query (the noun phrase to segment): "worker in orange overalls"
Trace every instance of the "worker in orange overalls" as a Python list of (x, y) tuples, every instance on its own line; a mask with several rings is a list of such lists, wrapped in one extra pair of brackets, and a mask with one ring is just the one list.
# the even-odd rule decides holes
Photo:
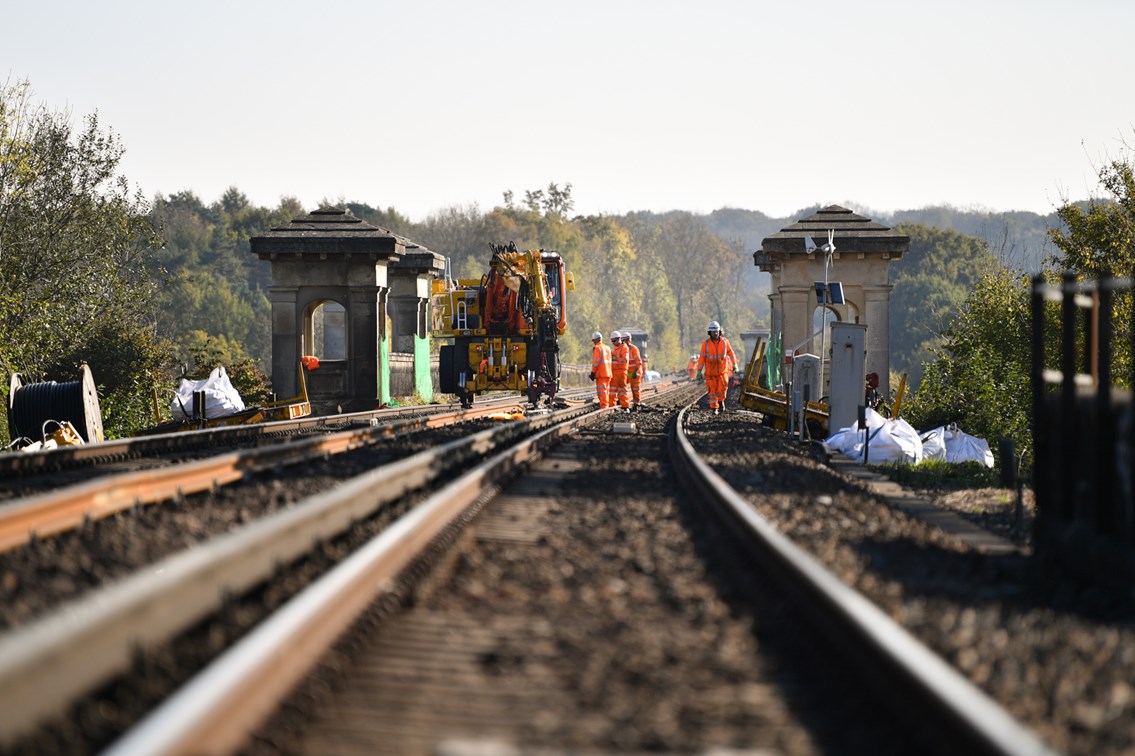
[(640, 404), (640, 397), (641, 387), (646, 368), (646, 364), (639, 349), (633, 342), (629, 333), (623, 332), (623, 340), (628, 352), (628, 379), (631, 396), (631, 411), (638, 411)]
[(612, 331), (611, 340), (613, 344), (612, 355), (612, 391), (616, 394), (614, 398), (620, 408), (630, 412), (629, 380), (628, 376), (630, 363), (628, 346), (623, 333), (618, 331)]
[(689, 358), (687, 369), (688, 381), (693, 382), (697, 377), (699, 355), (695, 354)]
[(599, 331), (592, 334), (593, 350), (592, 369), (590, 375), (591, 380), (595, 381), (598, 401), (601, 408), (613, 406), (611, 388), (612, 366), (612, 353), (610, 347), (602, 343), (602, 335)]
[(703, 372), (709, 397), (709, 406), (714, 415), (719, 414), (724, 408), (729, 376), (734, 372), (738, 361), (729, 342), (722, 333), (720, 325), (717, 321), (711, 321), (707, 329), (708, 338), (702, 344), (697, 367)]

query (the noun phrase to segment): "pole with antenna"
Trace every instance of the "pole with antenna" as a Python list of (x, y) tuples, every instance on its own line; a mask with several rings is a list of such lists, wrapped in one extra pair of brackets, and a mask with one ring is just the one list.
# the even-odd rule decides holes
[(824, 285), (821, 302), (821, 350), (819, 364), (819, 394), (823, 397), (824, 379), (824, 367), (826, 356), (826, 344), (828, 303), (831, 298), (829, 291), (829, 266), (836, 248), (834, 244), (834, 229), (828, 229), (828, 242), (820, 248), (824, 255)]

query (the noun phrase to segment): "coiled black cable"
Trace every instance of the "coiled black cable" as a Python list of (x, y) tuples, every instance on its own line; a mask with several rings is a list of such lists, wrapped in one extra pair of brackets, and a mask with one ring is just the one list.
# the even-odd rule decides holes
[(42, 439), (44, 431), (43, 426), (49, 421), (68, 422), (85, 438), (88, 426), (83, 395), (83, 380), (60, 383), (53, 381), (34, 383), (19, 387), (10, 398), (9, 428), (11, 437), (24, 436), (34, 439)]

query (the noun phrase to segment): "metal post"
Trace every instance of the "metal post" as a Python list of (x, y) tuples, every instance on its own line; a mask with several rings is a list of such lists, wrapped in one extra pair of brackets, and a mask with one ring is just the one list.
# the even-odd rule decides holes
[[(832, 240), (834, 229), (829, 232), (829, 243), (824, 246), (825, 255), (824, 264), (824, 281), (823, 300), (820, 304), (821, 316), (821, 345), (819, 365), (819, 386), (820, 398), (824, 397), (824, 362), (826, 358), (827, 310), (826, 302), (829, 296), (829, 264), (835, 248)], [(829, 393), (829, 405), (830, 403), (830, 391)]]
[(799, 440), (802, 444), (808, 437), (806, 408), (810, 398), (810, 386), (804, 385), (802, 391), (802, 400), (800, 406), (800, 417)]
[(1032, 280), (1031, 306), (1032, 346), (1031, 378), (1032, 398), (1033, 477), (1036, 505), (1041, 518), (1052, 514), (1050, 509), (1052, 488), (1050, 484), (1054, 468), (1049, 457), (1049, 431), (1047, 417), (1046, 396), (1047, 392), (1044, 374), (1045, 355), (1044, 342), (1044, 320), (1045, 284), (1043, 276), (1037, 274)]
[(1058, 507), (1061, 518), (1068, 522), (1075, 519), (1077, 506), (1076, 485), (1078, 474), (1077, 446), (1075, 442), (1078, 429), (1076, 413), (1076, 375), (1077, 369), (1075, 335), (1076, 331), (1076, 294), (1077, 286), (1074, 272), (1065, 272), (1063, 276), (1062, 297), (1061, 359), (1060, 366), (1062, 377), (1060, 410), (1061, 420), (1061, 443), (1058, 451), (1062, 468), (1060, 501)]
[(1003, 488), (1016, 489), (1015, 518), (1013, 530), (1015, 541), (1020, 543), (1023, 536), (1023, 513), (1022, 488), (1019, 481), (1019, 473), (1014, 442), (1009, 438), (1002, 438), (999, 443), (1000, 480)]
[(795, 415), (794, 396), (792, 386), (792, 381), (785, 382), (786, 411), (788, 416), (787, 426), (787, 430), (789, 437), (795, 434)]
[(1121, 525), (1117, 503), (1115, 426), (1111, 405), (1111, 374), (1110, 367), (1112, 348), (1112, 288), (1115, 279), (1107, 278), (1099, 282), (1097, 294), (1096, 321), (1097, 348), (1095, 355), (1097, 383), (1096, 407), (1097, 447), (1095, 457), (1097, 469), (1096, 478), (1098, 487), (1095, 498), (1096, 505), (1096, 526), (1111, 537), (1118, 533)]
[(866, 409), (865, 405), (858, 405), (858, 428), (864, 431), (863, 464), (866, 465), (868, 462), (868, 451), (870, 435), (870, 431), (867, 425), (866, 413)]
[(199, 429), (205, 427), (206, 419), (206, 398), (204, 390), (197, 390), (193, 392), (192, 403), (192, 407), (193, 417)]

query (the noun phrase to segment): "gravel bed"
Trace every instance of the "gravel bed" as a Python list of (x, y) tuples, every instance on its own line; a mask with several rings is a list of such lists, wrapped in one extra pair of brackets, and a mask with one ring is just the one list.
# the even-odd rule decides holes
[[(541, 680), (552, 673), (571, 703), (533, 715), (524, 730), (506, 739), (533, 754), (547, 747), (550, 753), (704, 753), (733, 748), (742, 753), (909, 753), (915, 736), (897, 725), (862, 688), (856, 674), (832, 663), (789, 601), (761, 581), (757, 566), (737, 549), (734, 537), (713, 517), (682, 495), (667, 461), (664, 432), (673, 410), (633, 414), (637, 434), (612, 433), (612, 423), (629, 417), (609, 414), (595, 420), (562, 454), (583, 469), (567, 472), (554, 490), (549, 522), (537, 545), (467, 539), (444, 577), (431, 577), (430, 589), (414, 597), (414, 607), (478, 619), (487, 627), (499, 617), (540, 618), (539, 646), (555, 652), (542, 654), (508, 639), (488, 656), (506, 672), (521, 690), (527, 669)], [(303, 752), (304, 722), (276, 719), (253, 753)], [(308, 691), (331, 691), (349, 684), (331, 674), (308, 685)], [(290, 711), (314, 708), (303, 697)], [(380, 640), (356, 639), (345, 642), (347, 647)]]
[[(759, 424), (757, 417), (746, 413), (727, 414), (728, 428), (705, 412), (694, 412), (687, 423), (693, 444), (729, 483), (746, 495), (758, 511), (850, 585), (858, 589), (1060, 751), (1075, 754), (1121, 754), (1135, 751), (1135, 598), (1129, 585), (1112, 585), (1104, 577), (1089, 584), (1080, 583), (1058, 567), (1026, 552), (1008, 556), (981, 556), (950, 537), (875, 500), (857, 482), (834, 471), (783, 434)], [(929, 497), (1005, 534), (1014, 503), (1008, 491), (995, 490), (970, 494), (926, 490)]]
[(0, 554), (0, 631), (19, 625), (61, 603), (179, 551), (283, 509), (371, 469), (449, 441), (491, 427), (492, 421), (480, 420), (453, 426), (424, 430), (377, 442), (372, 446), (290, 467), (212, 492), (126, 511), (76, 530)]
[[(474, 570), (486, 555), (466, 552), (454, 571), (455, 594), (436, 594), (423, 600), (464, 602), (468, 611), (488, 611), (486, 591), (526, 602), (507, 586), (544, 586), (541, 608), (553, 621), (564, 677), (580, 695), (581, 710), (533, 725), (533, 741), (635, 751), (701, 752), (708, 743), (765, 745), (785, 753), (906, 751), (855, 728), (861, 715), (859, 690), (832, 688), (847, 708), (835, 713), (808, 699), (798, 679), (806, 662), (785, 670), (757, 653), (784, 643), (808, 644), (782, 606), (751, 593), (744, 560), (724, 546), (705, 517), (673, 498), (677, 485), (659, 456), (641, 452), (659, 443), (668, 412), (638, 414), (637, 436), (608, 434), (610, 419), (590, 439), (589, 472), (575, 476), (555, 512), (564, 527), (548, 540), (556, 556), (533, 564), (512, 559), (485, 578)], [(1135, 751), (1135, 601), (1129, 586), (1083, 585), (1032, 555), (984, 557), (929, 526), (880, 504), (855, 482), (828, 468), (818, 456), (742, 412), (717, 416), (696, 409), (688, 419), (692, 441), (716, 469), (773, 522), (1058, 748), (1072, 754), (1117, 754)], [(140, 521), (160, 510), (171, 520), (181, 547), (259, 516), (228, 500), (207, 517), (195, 497), (172, 507), (155, 507), (111, 519), (116, 529), (94, 538), (98, 526), (0, 557), (0, 621), (15, 625), (40, 611), (33, 594), (57, 583), (63, 597), (113, 576), (117, 559), (150, 561), (136, 537)], [(163, 648), (139, 658), (135, 677), (115, 684), (13, 753), (70, 753), (97, 750), (226, 643), (246, 630), (297, 586), (273, 586), (178, 641), (197, 650), (184, 659)], [(926, 490), (926, 495), (997, 530), (1008, 520), (1005, 491), (993, 490), (976, 496)], [(319, 465), (254, 484), (269, 490), (268, 508), (292, 506)], [(285, 577), (300, 585), (343, 554), (347, 544), (364, 540), (382, 523), (361, 527)], [(754, 707), (763, 696), (752, 675), (769, 675), (797, 693), (776, 717)], [(96, 567), (61, 543), (95, 539), (110, 555), (109, 566)], [(384, 452), (378, 448), (356, 453), (372, 467)], [(322, 485), (333, 485), (348, 473), (331, 466)], [(596, 654), (594, 639), (602, 637), (606, 651)], [(999, 506), (975, 505), (983, 497)]]

